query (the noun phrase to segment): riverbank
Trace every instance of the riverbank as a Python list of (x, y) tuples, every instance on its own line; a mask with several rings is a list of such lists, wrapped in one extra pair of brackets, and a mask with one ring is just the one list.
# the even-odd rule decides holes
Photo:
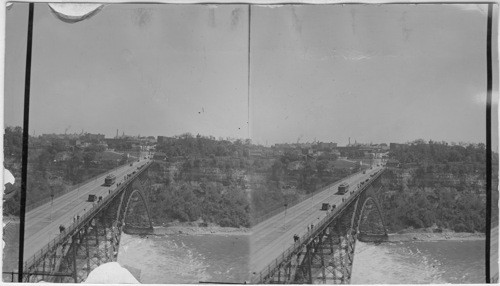
[(410, 230), (402, 232), (387, 235), (389, 236), (388, 242), (393, 242), (416, 241), (435, 241), (458, 240), (485, 240), (485, 233), (459, 233), (451, 231), (435, 232), (425, 230)]
[(192, 235), (210, 235), (208, 234), (217, 235), (250, 235), (250, 229), (248, 228), (221, 227), (216, 225), (203, 226), (199, 226), (188, 224), (175, 224), (177, 225), (162, 226), (154, 227), (154, 235), (171, 235), (175, 234)]

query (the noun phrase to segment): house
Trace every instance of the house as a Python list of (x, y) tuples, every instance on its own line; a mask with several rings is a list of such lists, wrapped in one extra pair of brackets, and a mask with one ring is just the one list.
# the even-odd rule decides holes
[(71, 157), (71, 156), (70, 152), (64, 151), (62, 152), (60, 152), (55, 155), (54, 160), (56, 162), (60, 162), (69, 160)]
[(360, 164), (359, 162), (345, 159), (338, 159), (330, 163), (330, 167), (331, 167), (334, 169), (353, 169), (357, 168)]
[(165, 153), (161, 152), (155, 152), (153, 156), (153, 159), (156, 160), (163, 160), (163, 161), (167, 160), (167, 155)]
[(387, 167), (399, 168), (400, 166), (400, 162), (397, 160), (393, 159), (389, 159), (386, 164)]

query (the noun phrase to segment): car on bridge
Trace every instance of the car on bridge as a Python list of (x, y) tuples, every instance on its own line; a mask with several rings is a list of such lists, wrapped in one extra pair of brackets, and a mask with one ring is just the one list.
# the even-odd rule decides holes
[(106, 186), (110, 186), (114, 184), (116, 180), (116, 176), (112, 174), (111, 174), (107, 176), (106, 176), (104, 184)]
[(349, 184), (345, 182), (341, 184), (338, 188), (338, 194), (341, 194), (342, 195), (348, 192), (349, 190)]
[(96, 195), (90, 194), (88, 197), (87, 202), (92, 202), (96, 201), (97, 197)]

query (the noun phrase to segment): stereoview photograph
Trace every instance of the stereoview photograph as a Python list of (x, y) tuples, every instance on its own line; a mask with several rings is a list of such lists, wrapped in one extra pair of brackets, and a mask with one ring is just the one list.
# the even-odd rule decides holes
[(6, 4), (4, 107), (3, 282), (188, 284), (192, 283), (311, 284), (411, 284), (480, 283), (498, 282), (498, 4), (324, 4), (310, 5), (205, 4), (13, 3)]

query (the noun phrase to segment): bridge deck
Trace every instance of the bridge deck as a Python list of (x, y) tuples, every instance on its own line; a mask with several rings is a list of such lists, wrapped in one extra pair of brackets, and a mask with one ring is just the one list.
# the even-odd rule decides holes
[[(108, 189), (116, 189), (118, 183), (124, 181), (124, 176), (131, 173), (136, 170), (138, 166), (144, 165), (149, 160), (141, 158), (140, 162), (134, 162), (132, 166), (128, 164), (105, 174), (97, 177), (79, 188), (54, 199), (53, 203), (48, 203), (40, 206), (26, 213), (25, 228), (24, 255), (24, 261), (31, 257), (38, 251), (52, 240), (59, 235), (59, 226), (63, 225), (67, 227), (74, 223), (73, 218), (78, 215), (81, 217), (93, 207), (93, 202), (87, 202), (89, 193), (105, 198), (109, 195)], [(104, 178), (110, 174), (114, 174), (117, 178), (115, 183), (110, 186), (102, 186), (104, 182)]]
[[(311, 224), (315, 225), (327, 216), (328, 212), (320, 210), (322, 203), (327, 203), (334, 204), (340, 209), (342, 202), (342, 198), (348, 199), (351, 195), (350, 192), (343, 195), (336, 194), (340, 182), (330, 186), (323, 191), (286, 210), (286, 214), (283, 212), (268, 219), (258, 224), (252, 228), (251, 242), (250, 267), (251, 273), (257, 274), (277, 258), (288, 248), (294, 244), (293, 235), (296, 234), (301, 237), (308, 232), (308, 228)], [(366, 174), (358, 173), (343, 181), (350, 184), (350, 190), (357, 190), (357, 184), (367, 179), (372, 174), (380, 170), (381, 166), (367, 171)]]

